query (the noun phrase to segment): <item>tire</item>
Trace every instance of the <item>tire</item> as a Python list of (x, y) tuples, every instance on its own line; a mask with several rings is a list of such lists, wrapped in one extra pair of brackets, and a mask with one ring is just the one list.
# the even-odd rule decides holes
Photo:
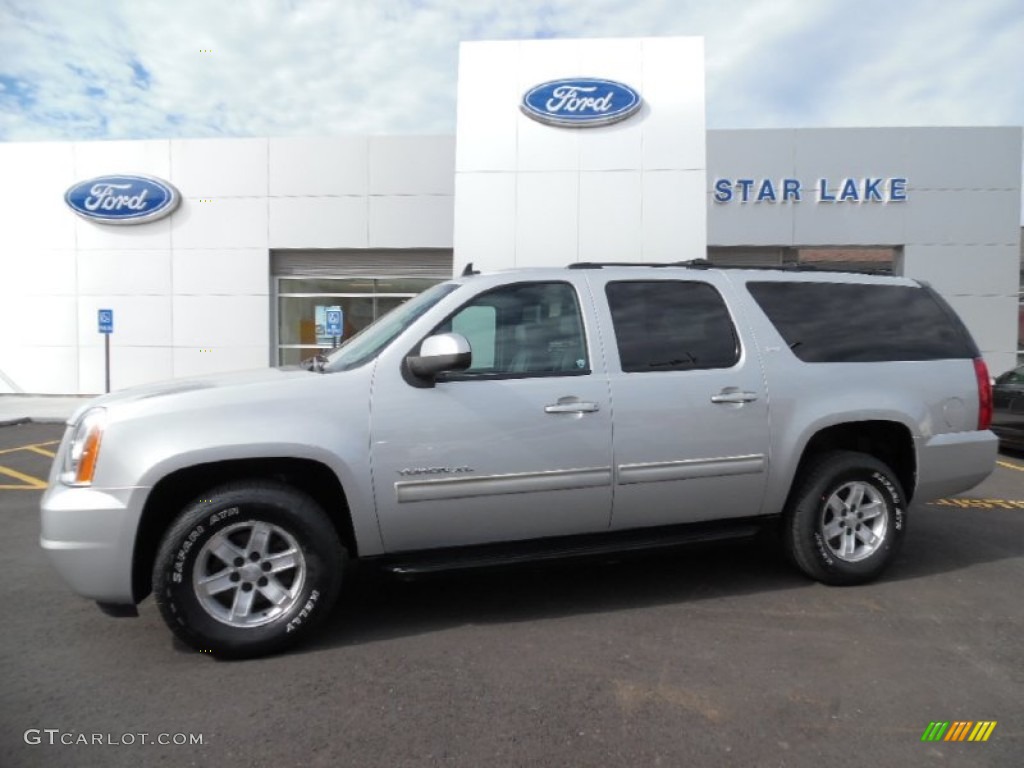
[(888, 466), (868, 454), (850, 451), (832, 451), (815, 458), (797, 480), (797, 484), (784, 518), (783, 533), (787, 554), (802, 571), (815, 580), (832, 585), (854, 585), (866, 583), (877, 577), (894, 557), (904, 537), (907, 521), (905, 498), (900, 482)]
[(153, 580), (155, 598), (164, 621), (178, 638), (196, 650), (227, 658), (251, 657), (282, 651), (308, 636), (330, 611), (339, 591), (347, 554), (326, 514), (311, 497), (285, 484), (263, 481), (230, 482), (207, 493), (187, 506), (164, 536), (154, 561)]

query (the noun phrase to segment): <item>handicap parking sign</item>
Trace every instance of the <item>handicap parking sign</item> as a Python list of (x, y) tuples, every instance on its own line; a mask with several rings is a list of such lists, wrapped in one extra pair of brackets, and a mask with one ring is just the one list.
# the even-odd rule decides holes
[(326, 310), (326, 335), (332, 337), (338, 337), (342, 336), (343, 318), (343, 313), (340, 307), (331, 307)]
[(113, 334), (113, 309), (98, 309), (98, 317), (99, 333), (106, 334)]

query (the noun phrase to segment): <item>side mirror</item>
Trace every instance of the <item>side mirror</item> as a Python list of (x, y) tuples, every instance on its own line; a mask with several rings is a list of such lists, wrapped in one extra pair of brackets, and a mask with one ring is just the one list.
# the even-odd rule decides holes
[(428, 337), (422, 342), (419, 355), (409, 356), (407, 361), (410, 372), (419, 377), (432, 380), (440, 373), (465, 370), (471, 365), (472, 359), (471, 347), (467, 339), (459, 333), (444, 333)]

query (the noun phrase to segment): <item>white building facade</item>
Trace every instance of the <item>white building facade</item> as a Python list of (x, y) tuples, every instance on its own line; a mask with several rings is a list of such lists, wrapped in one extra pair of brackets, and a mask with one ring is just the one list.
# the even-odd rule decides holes
[[(1020, 260), (1021, 128), (820, 129), (705, 131), (702, 41), (690, 37), (629, 40), (543, 41), (464, 44), (461, 54), (457, 136), (289, 138), (3, 143), (0, 152), (0, 393), (100, 393), (104, 387), (103, 335), (98, 332), (98, 310), (112, 309), (111, 388), (267, 365), (292, 364), (347, 337), (407, 298), (471, 262), (483, 270), (587, 261), (670, 261), (709, 257), (721, 263), (778, 265), (823, 262), (850, 268), (881, 268), (931, 282), (965, 319), (995, 374), (1016, 363)], [(132, 225), (110, 225), (78, 216), (64, 200), (65, 191), (83, 181), (116, 174), (144, 175), (167, 182), (180, 193), (180, 204), (165, 218)], [(525, 114), (522, 97), (536, 85), (572, 78), (624, 83), (643, 101), (621, 121), (584, 128), (545, 124)]]

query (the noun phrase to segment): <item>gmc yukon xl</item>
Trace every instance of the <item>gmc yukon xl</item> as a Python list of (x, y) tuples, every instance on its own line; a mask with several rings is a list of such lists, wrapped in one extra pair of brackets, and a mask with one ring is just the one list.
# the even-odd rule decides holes
[(908, 528), (908, 505), (969, 489), (993, 471), (998, 442), (989, 430), (992, 391), (984, 361), (960, 319), (930, 287), (906, 278), (796, 270), (726, 270), (697, 261), (670, 265), (573, 264), (570, 268), (463, 274), (405, 303), (331, 352), (292, 369), (269, 369), (140, 387), (103, 396), (83, 406), (69, 421), (42, 503), (42, 546), (71, 588), (113, 614), (132, 614), (150, 591), (169, 628), (187, 644), (225, 656), (251, 656), (280, 650), (307, 636), (331, 609), (353, 558), (405, 573), (646, 548), (775, 529), (795, 565), (811, 578), (833, 585), (861, 584), (877, 576), (893, 558)]

